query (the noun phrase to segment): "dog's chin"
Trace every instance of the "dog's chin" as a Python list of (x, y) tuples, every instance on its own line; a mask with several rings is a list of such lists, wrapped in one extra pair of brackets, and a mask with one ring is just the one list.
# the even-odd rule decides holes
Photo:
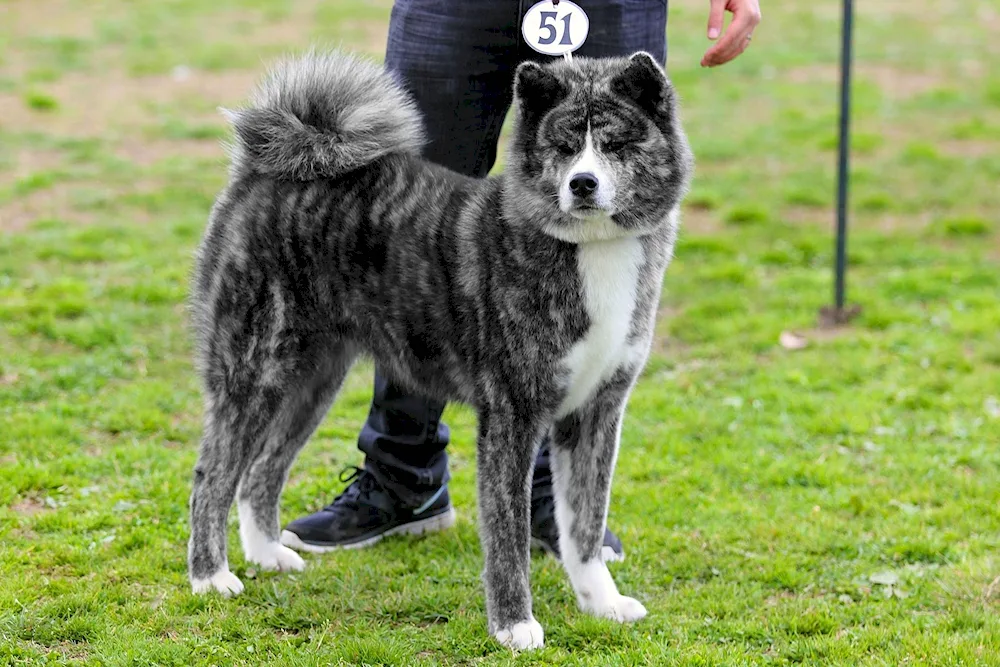
[(591, 220), (603, 218), (608, 218), (612, 216), (614, 212), (610, 210), (601, 207), (584, 205), (579, 205), (569, 209), (566, 213), (572, 217), (581, 220)]

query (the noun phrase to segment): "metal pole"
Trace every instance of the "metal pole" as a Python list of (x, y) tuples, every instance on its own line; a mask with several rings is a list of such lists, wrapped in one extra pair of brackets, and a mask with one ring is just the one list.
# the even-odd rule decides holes
[(843, 318), (845, 302), (845, 289), (848, 191), (849, 170), (848, 166), (850, 143), (849, 134), (853, 19), (853, 0), (844, 0), (843, 7), (840, 101), (839, 158), (837, 194), (837, 228), (836, 251), (835, 296), (835, 313)]

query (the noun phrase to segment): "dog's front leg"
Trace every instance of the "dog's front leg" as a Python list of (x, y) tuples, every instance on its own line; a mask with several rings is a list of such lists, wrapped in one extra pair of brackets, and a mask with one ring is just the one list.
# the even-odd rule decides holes
[(530, 551), (530, 482), (534, 459), (544, 429), (541, 419), (534, 420), (505, 407), (482, 409), (479, 416), (478, 462), (479, 514), (481, 538), (485, 559), (484, 577), (489, 632), (502, 644), (515, 649), (539, 648), (543, 643), (543, 630), (533, 616), (529, 579)]
[(622, 370), (601, 387), (590, 402), (557, 422), (553, 433), (552, 466), (561, 559), (572, 583), (580, 608), (596, 616), (627, 622), (639, 620), (647, 614), (640, 601), (620, 595), (601, 554), (605, 530), (611, 483), (618, 450), (622, 416), (633, 381), (633, 373)]

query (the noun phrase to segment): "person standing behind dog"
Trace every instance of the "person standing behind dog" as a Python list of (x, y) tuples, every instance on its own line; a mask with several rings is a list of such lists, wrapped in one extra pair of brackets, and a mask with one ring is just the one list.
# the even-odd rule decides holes
[[(516, 65), (525, 60), (545, 61), (549, 58), (531, 50), (521, 37), (521, 18), (538, 0), (493, 0), (485, 3), (466, 0), (396, 0), (391, 12), (385, 67), (397, 74), (423, 113), (428, 140), (423, 157), (468, 176), (484, 178), (494, 166), (501, 127), (512, 100), (512, 84)], [(414, 395), (376, 370), (373, 402), (357, 444), (366, 457), (363, 468), (349, 467), (339, 477), (348, 487), (323, 510), (291, 522), (281, 534), (282, 544), (301, 550), (321, 552), (336, 548), (367, 546), (392, 533), (417, 533), (451, 527), (455, 517), (446, 488), (449, 477), (446, 451), (450, 430), (440, 421), (445, 404)], [(623, 56), (645, 50), (665, 65), (667, 0), (574, 0), (590, 16), (588, 37), (575, 55), (590, 57)], [(708, 38), (717, 41), (703, 56), (701, 66), (718, 66), (735, 58), (747, 48), (760, 16), (758, 0), (710, 0)], [(558, 557), (558, 543), (547, 441), (538, 452), (532, 484), (531, 525), (533, 543)], [(607, 561), (625, 557), (621, 541), (608, 529), (602, 554)], [(728, 10), (734, 17), (723, 33), (723, 17)]]

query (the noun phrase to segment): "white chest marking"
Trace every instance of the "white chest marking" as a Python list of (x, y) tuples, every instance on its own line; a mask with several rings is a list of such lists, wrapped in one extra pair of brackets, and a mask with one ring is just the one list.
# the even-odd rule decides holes
[(593, 394), (599, 385), (630, 359), (630, 349), (627, 341), (637, 297), (639, 272), (644, 260), (643, 246), (638, 239), (629, 237), (578, 245), (577, 263), (584, 293), (585, 306), (591, 321), (590, 327), (584, 337), (573, 346), (563, 360), (563, 366), (568, 372), (567, 393), (557, 412), (557, 417), (565, 416), (583, 405)]

